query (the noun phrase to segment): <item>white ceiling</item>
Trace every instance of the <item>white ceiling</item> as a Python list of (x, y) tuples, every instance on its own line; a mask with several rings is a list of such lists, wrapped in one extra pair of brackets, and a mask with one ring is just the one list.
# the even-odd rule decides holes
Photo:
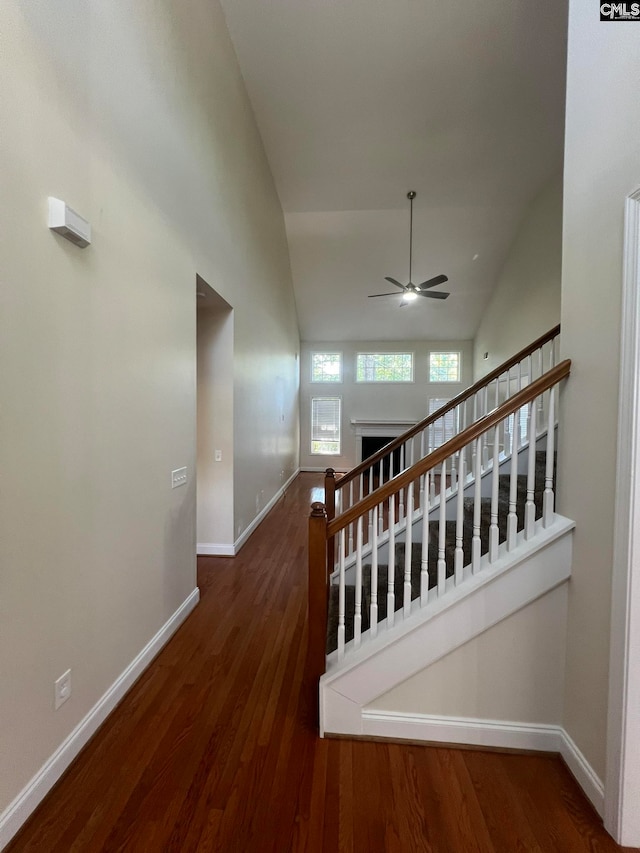
[[(285, 213), (302, 340), (472, 339), (518, 225), (532, 199), (562, 166), (567, 0), (221, 0)], [(440, 288), (452, 292), (446, 301), (421, 299), (401, 310), (399, 296), (369, 300), (366, 295), (390, 291), (385, 275), (408, 281), (409, 204), (405, 195), (411, 188), (418, 193), (414, 206), (414, 282), (445, 272), (451, 280)]]

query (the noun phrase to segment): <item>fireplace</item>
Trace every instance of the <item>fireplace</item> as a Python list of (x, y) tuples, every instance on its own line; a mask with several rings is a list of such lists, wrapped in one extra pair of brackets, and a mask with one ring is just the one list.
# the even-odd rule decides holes
[[(387, 436), (370, 436), (362, 435), (362, 444), (361, 459), (366, 459), (390, 442), (395, 436), (391, 435)], [(394, 473), (398, 473), (400, 466), (400, 449), (393, 450), (393, 467)], [(385, 481), (389, 478), (390, 459), (387, 456), (383, 461), (383, 477)], [(379, 474), (379, 464), (375, 472), (377, 477)]]

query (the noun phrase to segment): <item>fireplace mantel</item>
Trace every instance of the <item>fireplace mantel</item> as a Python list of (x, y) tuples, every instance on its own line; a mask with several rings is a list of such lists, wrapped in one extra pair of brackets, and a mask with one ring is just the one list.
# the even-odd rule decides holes
[(386, 419), (376, 418), (360, 419), (352, 418), (350, 422), (355, 431), (356, 437), (356, 459), (362, 462), (362, 437), (383, 437), (387, 436), (391, 439), (403, 434), (406, 430), (415, 425), (417, 421), (414, 419)]

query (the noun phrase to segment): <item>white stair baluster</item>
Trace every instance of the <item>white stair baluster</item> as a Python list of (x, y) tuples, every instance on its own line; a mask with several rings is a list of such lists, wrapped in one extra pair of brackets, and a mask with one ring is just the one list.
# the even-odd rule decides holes
[(446, 533), (446, 502), (445, 498), (446, 480), (446, 460), (442, 462), (440, 478), (440, 502), (438, 540), (437, 582), (438, 593), (438, 597), (442, 596), (445, 591), (446, 577), (446, 562), (445, 555)]
[(408, 511), (406, 520), (405, 535), (405, 549), (403, 603), (403, 611), (405, 616), (410, 615), (411, 605), (411, 572), (412, 550), (412, 514), (411, 510), (413, 499), (413, 481), (407, 486), (407, 503)]
[[(348, 526), (349, 535), (348, 544), (348, 553), (351, 554), (353, 553), (353, 523)], [(353, 498), (353, 479), (349, 484), (349, 507), (353, 506), (354, 503)]]
[[(488, 465), (489, 454), (488, 445), (488, 432), (485, 432), (482, 437), (482, 469), (485, 470)], [(483, 395), (483, 415), (488, 414), (488, 387), (485, 385)]]
[(454, 558), (454, 577), (456, 586), (460, 584), (463, 579), (464, 559), (463, 544), (464, 522), (464, 483), (465, 467), (464, 456), (461, 455), (459, 461), (459, 485), (456, 502), (456, 542)]
[(545, 487), (543, 497), (543, 527), (546, 528), (552, 523), (554, 515), (554, 487), (553, 479), (555, 455), (555, 386), (548, 391), (548, 401), (547, 406), (548, 410), (547, 423), (545, 476)]
[(389, 551), (388, 568), (387, 610), (387, 624), (389, 628), (394, 625), (395, 602), (394, 585), (395, 577), (395, 497), (393, 494), (389, 499), (389, 505), (388, 509), (389, 519), (389, 534), (388, 547)]
[(507, 550), (510, 551), (515, 547), (517, 536), (517, 515), (516, 511), (517, 493), (518, 469), (518, 446), (519, 432), (518, 425), (520, 417), (520, 409), (513, 414), (512, 449), (510, 467), (509, 498), (509, 509), (507, 519)]
[(379, 509), (376, 505), (372, 511), (373, 515), (372, 530), (372, 549), (371, 578), (370, 625), (371, 637), (377, 636), (378, 618), (378, 536), (377, 532), (378, 526), (378, 513)]
[[(378, 535), (381, 536), (383, 532), (384, 528), (384, 514), (382, 510), (379, 512), (378, 523)], [(380, 460), (379, 465), (379, 486), (383, 485), (383, 460)]]
[(481, 554), (481, 539), (480, 534), (481, 512), (481, 490), (482, 482), (480, 466), (481, 460), (481, 438), (479, 437), (474, 443), (476, 444), (475, 463), (474, 499), (473, 520), (472, 549), (472, 557), (471, 568), (473, 575), (480, 570)]
[[(368, 530), (367, 541), (370, 543), (372, 540), (373, 511), (374, 510), (369, 510), (368, 517)], [(373, 476), (374, 466), (370, 466), (368, 470), (368, 494), (372, 493), (374, 489)]]
[(492, 474), (491, 511), (489, 534), (489, 563), (494, 562), (498, 555), (499, 543), (498, 511), (499, 501), (499, 425), (495, 425), (494, 434), (493, 463)]
[(528, 540), (534, 535), (535, 521), (535, 473), (536, 451), (535, 420), (536, 402), (535, 400), (528, 403), (528, 454), (527, 477), (527, 486), (524, 523), (525, 539)]
[(357, 521), (357, 530), (356, 539), (357, 543), (356, 556), (355, 598), (354, 629), (354, 647), (359, 648), (361, 640), (362, 616), (362, 551), (363, 529), (363, 519), (361, 515)]
[(339, 595), (338, 618), (337, 642), (338, 660), (342, 660), (344, 656), (345, 642), (345, 528), (340, 531), (339, 538)]
[[(421, 606), (424, 606), (428, 601), (428, 587), (429, 583), (428, 572), (428, 556), (429, 534), (429, 507), (421, 502), (422, 512), (422, 541), (421, 564), (420, 598)], [(426, 477), (429, 477), (429, 472), (427, 472)]]

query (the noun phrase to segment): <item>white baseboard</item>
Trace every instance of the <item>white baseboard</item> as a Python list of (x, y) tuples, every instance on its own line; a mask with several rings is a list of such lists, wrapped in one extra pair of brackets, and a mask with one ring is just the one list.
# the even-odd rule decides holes
[(235, 556), (235, 549), (233, 544), (200, 543), (197, 543), (196, 552), (198, 556)]
[(601, 817), (604, 810), (604, 784), (562, 726), (519, 723), (468, 718), (441, 717), (423, 714), (371, 710), (362, 710), (362, 732), (365, 736), (448, 744), (477, 746), (501, 749), (530, 750), (559, 753), (580, 786)]
[(297, 476), (300, 471), (298, 467), (286, 482), (240, 535), (236, 540), (233, 547), (233, 555), (237, 554), (244, 544), (274, 506), (283, 496), (289, 486)]
[(566, 731), (562, 728), (562, 740), (560, 753), (572, 774), (600, 816), (604, 816), (604, 785), (587, 760)]
[(0, 816), (0, 850), (6, 846), (104, 721), (198, 603), (200, 595), (197, 587), (129, 665), (63, 742), (26, 786)]

